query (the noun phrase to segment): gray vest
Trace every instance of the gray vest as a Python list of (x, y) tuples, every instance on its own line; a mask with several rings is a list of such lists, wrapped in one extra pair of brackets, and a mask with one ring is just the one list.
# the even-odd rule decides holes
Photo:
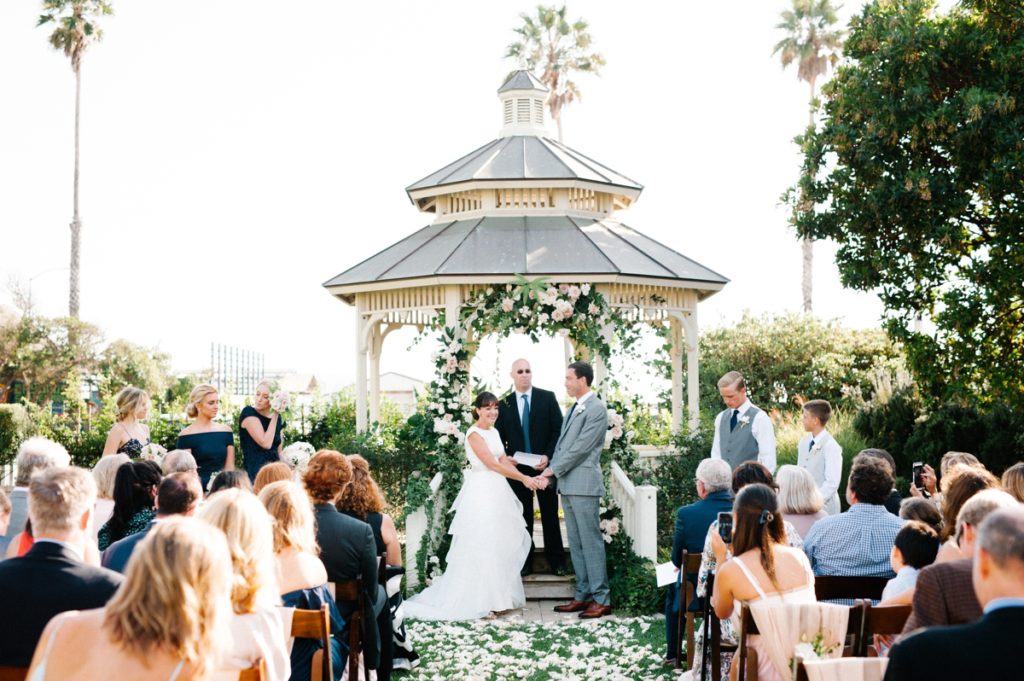
[(757, 460), (759, 452), (758, 444), (752, 433), (752, 427), (754, 419), (761, 410), (752, 405), (746, 412), (740, 414), (738, 418), (749, 417), (749, 421), (746, 425), (738, 421), (735, 430), (730, 431), (730, 422), (733, 410), (728, 408), (722, 412), (719, 424), (719, 435), (721, 456), (730, 466), (734, 470), (741, 463), (748, 460)]

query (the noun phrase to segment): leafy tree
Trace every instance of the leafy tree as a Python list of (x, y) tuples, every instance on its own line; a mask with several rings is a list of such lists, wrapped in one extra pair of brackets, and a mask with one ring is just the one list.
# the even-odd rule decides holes
[(573, 72), (584, 72), (596, 74), (605, 63), (604, 57), (593, 48), (587, 22), (581, 18), (571, 22), (566, 19), (567, 8), (565, 4), (560, 7), (538, 5), (534, 16), (525, 13), (519, 14), (523, 24), (513, 30), (520, 38), (509, 45), (505, 57), (516, 59), (520, 66), (535, 73), (540, 70), (540, 80), (548, 86), (550, 92), (547, 102), (551, 117), (556, 123), (559, 143), (563, 141), (561, 114), (562, 108), (581, 97), (580, 90), (572, 78)]
[[(785, 37), (774, 46), (773, 54), (779, 54), (784, 69), (796, 61), (798, 68), (798, 79), (809, 84), (809, 126), (813, 127), (816, 104), (816, 85), (818, 78), (825, 75), (830, 65), (834, 67), (839, 57), (843, 36), (842, 31), (833, 28), (837, 22), (836, 8), (832, 6), (831, 0), (792, 0), (792, 8), (781, 12), (782, 21), (775, 27), (785, 32)], [(812, 314), (813, 270), (813, 239), (804, 237), (802, 241), (803, 259), (802, 281), (803, 311), (808, 314)]]
[(24, 313), (20, 318), (0, 325), (0, 386), (5, 386), (0, 397), (8, 398), (7, 392), (17, 383), (23, 386), (25, 399), (40, 405), (47, 404), (53, 399), (77, 389), (79, 376), (95, 369), (96, 347), (101, 335), (95, 326), (69, 317), (52, 319)]
[[(1024, 300), (1020, 274), (1024, 269), (1024, 209), (1024, 6), (1017, 0), (966, 0), (943, 14), (932, 0), (878, 0), (853, 19), (845, 50), (849, 60), (825, 88), (825, 115), (821, 126), (802, 139), (806, 170), (799, 187), (788, 192), (798, 233), (803, 237), (835, 239), (840, 245), (836, 258), (844, 286), (878, 293), (885, 307), (888, 332), (904, 342), (924, 399), (933, 404), (949, 399), (1024, 402)], [(913, 320), (929, 317), (935, 330), (918, 331)]]
[(102, 32), (96, 24), (96, 18), (114, 13), (111, 4), (105, 0), (42, 0), (43, 11), (38, 20), (37, 26), (56, 24), (48, 39), (54, 48), (62, 51), (70, 60), (76, 83), (75, 100), (75, 112), (73, 218), (70, 226), (72, 238), (71, 251), (69, 306), (69, 316), (79, 318), (79, 279), (81, 222), (79, 212), (79, 147), (81, 76), (81, 64), (84, 53), (88, 46), (102, 38)]
[(144, 390), (157, 399), (162, 400), (172, 383), (169, 364), (170, 356), (166, 353), (132, 344), (128, 341), (121, 339), (112, 342), (103, 350), (99, 358), (98, 367), (103, 379), (102, 391), (105, 396), (112, 395), (125, 386), (133, 386)]

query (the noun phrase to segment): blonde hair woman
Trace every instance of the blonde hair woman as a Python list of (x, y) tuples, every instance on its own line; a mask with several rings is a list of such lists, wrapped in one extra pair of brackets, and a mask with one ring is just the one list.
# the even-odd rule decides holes
[[(279, 588), (285, 606), (318, 611), (323, 604), (327, 604), (330, 612), (332, 634), (341, 633), (344, 621), (327, 586), (327, 572), (320, 558), (315, 533), (315, 525), (311, 502), (305, 491), (296, 483), (288, 480), (269, 483), (258, 496), (273, 520), (273, 539)], [(321, 642), (310, 639), (295, 639), (291, 653), (292, 679), (309, 679), (312, 658), (316, 651), (321, 649)], [(336, 676), (340, 676), (345, 667), (339, 636), (331, 641), (333, 666)]]
[(281, 461), (268, 464), (261, 468), (255, 479), (254, 486), (254, 493), (260, 495), (262, 490), (269, 485), (275, 482), (284, 481), (292, 481), (294, 477), (292, 469), (288, 464)]
[(92, 470), (97, 488), (97, 496), (93, 520), (93, 540), (97, 539), (99, 530), (112, 516), (115, 504), (113, 499), (116, 476), (118, 469), (123, 465), (130, 462), (130, 457), (126, 454), (114, 454), (101, 457)]
[(226, 668), (241, 669), (251, 667), (260, 657), (266, 661), (269, 681), (288, 681), (290, 666), (278, 607), (281, 602), (277, 585), (272, 520), (260, 501), (251, 492), (231, 487), (209, 497), (197, 514), (200, 519), (221, 530), (226, 536), (232, 562), (234, 578), (231, 594), (234, 616), (231, 620), (231, 629), (234, 645), (223, 663)]
[(270, 400), (271, 384), (263, 380), (256, 386), (254, 404), (243, 408), (239, 416), (239, 426), (240, 444), (243, 454), (243, 463), (251, 482), (255, 483), (257, 475), (263, 466), (280, 460), (282, 445), (282, 432), (285, 425), (284, 420), (277, 411), (272, 409)]
[(824, 499), (812, 475), (807, 469), (793, 465), (783, 465), (777, 471), (775, 480), (779, 488), (778, 497), (779, 506), (785, 520), (790, 522), (801, 537), (805, 537), (815, 522), (829, 515), (824, 509)]
[(176, 449), (189, 451), (195, 460), (202, 485), (205, 490), (211, 477), (220, 470), (233, 470), (235, 454), (233, 433), (228, 426), (213, 422), (219, 411), (219, 396), (216, 388), (208, 384), (199, 384), (192, 389), (186, 408), (186, 415), (195, 421), (180, 432), (177, 440)]
[(150, 398), (145, 391), (132, 387), (126, 387), (119, 392), (115, 399), (118, 412), (117, 420), (108, 433), (102, 455), (126, 454), (130, 457), (138, 457), (146, 445), (150, 444), (150, 434), (148, 426), (140, 422), (147, 417), (150, 409)]
[(230, 616), (231, 560), (223, 533), (192, 518), (172, 517), (162, 521), (141, 541), (129, 563), (124, 583), (104, 609), (64, 612), (51, 620), (39, 639), (27, 678), (36, 681), (52, 679), (113, 677), (145, 681), (207, 678), (217, 665), (217, 656), (231, 643), (226, 629)]
[(1018, 462), (1005, 470), (1002, 476), (1001, 481), (1003, 488), (1019, 502), (1024, 502), (1024, 462)]

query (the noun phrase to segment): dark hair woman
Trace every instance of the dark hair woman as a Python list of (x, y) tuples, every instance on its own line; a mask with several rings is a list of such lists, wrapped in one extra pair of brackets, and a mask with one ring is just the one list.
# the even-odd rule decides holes
[(142, 531), (156, 517), (154, 508), (157, 490), (161, 480), (161, 470), (159, 464), (152, 461), (138, 461), (122, 465), (117, 471), (114, 487), (114, 508), (111, 517), (98, 532), (98, 549), (103, 551), (112, 543), (126, 536)]

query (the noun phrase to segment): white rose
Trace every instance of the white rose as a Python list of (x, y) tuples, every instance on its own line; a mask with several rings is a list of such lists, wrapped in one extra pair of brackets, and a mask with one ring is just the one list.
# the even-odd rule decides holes
[(581, 287), (581, 292), (583, 296), (589, 295), (591, 290), (591, 286), (588, 284), (583, 284)]

